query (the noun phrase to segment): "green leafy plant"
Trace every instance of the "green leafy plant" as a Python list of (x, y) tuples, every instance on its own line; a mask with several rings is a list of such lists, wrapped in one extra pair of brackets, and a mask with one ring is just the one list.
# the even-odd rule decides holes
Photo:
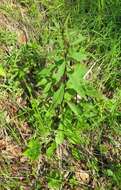
[[(77, 30), (75, 33), (71, 31), (65, 31), (61, 30), (61, 25), (59, 29), (60, 33), (57, 39), (53, 37), (53, 45), (55, 42), (56, 49), (52, 50), (55, 55), (53, 60), (53, 64), (49, 64), (43, 69), (37, 73), (38, 82), (37, 86), (41, 89), (41, 101), (43, 101), (42, 108), (44, 112), (40, 112), (44, 125), (47, 126), (50, 131), (50, 135), (54, 131), (54, 138), (52, 134), (52, 141), (55, 141), (57, 147), (64, 142), (64, 139), (67, 139), (69, 143), (74, 144), (78, 144), (80, 145), (84, 143), (89, 143), (88, 137), (86, 142), (82, 132), (82, 125), (85, 130), (89, 129), (88, 122), (86, 122), (86, 113), (87, 111), (87, 118), (89, 118), (88, 113), (88, 109), (91, 109), (91, 104), (93, 108), (93, 104), (91, 102), (89, 103), (88, 98), (91, 98), (95, 100), (99, 100), (95, 87), (90, 84), (90, 82), (86, 81), (84, 77), (87, 71), (87, 67), (83, 64), (87, 55), (86, 51), (81, 47), (84, 39), (81, 34), (78, 34), (79, 38), (75, 40), (75, 35), (77, 34)], [(47, 155), (51, 156), (55, 148), (55, 144), (52, 143), (47, 151)], [(95, 113), (91, 116), (90, 112), (90, 120), (92, 123), (91, 118), (96, 117), (97, 114), (95, 109)], [(90, 107), (86, 109), (86, 112), (83, 112), (84, 107), (89, 104)], [(50, 55), (48, 55), (48, 59), (50, 59)], [(88, 102), (88, 104), (85, 103)]]
[(28, 148), (27, 149), (24, 153), (25, 157), (26, 155), (31, 161), (32, 159), (32, 161), (37, 159), (40, 154), (40, 142), (36, 139), (31, 139), (28, 144)]

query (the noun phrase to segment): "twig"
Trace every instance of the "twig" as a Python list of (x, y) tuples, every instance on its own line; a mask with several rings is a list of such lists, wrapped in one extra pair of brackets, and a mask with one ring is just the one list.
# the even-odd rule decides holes
[(86, 80), (88, 76), (92, 71), (92, 70), (96, 64), (98, 62), (94, 62), (94, 63), (84, 76), (84, 77), (82, 78)]

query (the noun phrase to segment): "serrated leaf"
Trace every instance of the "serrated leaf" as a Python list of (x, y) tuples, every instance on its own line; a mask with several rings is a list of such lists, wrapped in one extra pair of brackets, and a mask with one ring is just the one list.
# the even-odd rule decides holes
[(60, 88), (54, 93), (53, 100), (51, 108), (56, 108), (60, 103), (61, 105), (62, 99), (63, 101), (64, 91), (64, 84), (62, 84)]
[(74, 71), (73, 73), (69, 75), (69, 80), (67, 84), (67, 88), (74, 89), (81, 97), (85, 97), (86, 93), (85, 92), (85, 88), (84, 90), (83, 85), (84, 81), (83, 78), (87, 70), (85, 66), (81, 64), (76, 64), (75, 69), (74, 67)]
[(85, 98), (86, 96), (85, 88), (83, 88), (83, 84), (78, 82), (78, 83), (75, 81), (73, 79), (71, 83), (68, 83), (67, 87), (72, 89), (75, 90), (78, 95), (82, 98), (82, 97)]
[(71, 50), (70, 54), (70, 58), (74, 59), (75, 61), (80, 62), (86, 60), (87, 56), (85, 52), (83, 51), (78, 51), (80, 52), (73, 50)]
[(5, 77), (6, 75), (4, 68), (1, 66), (0, 67), (0, 76)]
[(86, 69), (85, 65), (81, 64), (77, 64), (74, 66), (74, 70), (73, 73), (69, 75), (69, 79), (68, 83), (71, 83), (73, 86), (73, 83), (75, 87), (75, 82), (78, 86), (79, 83), (83, 81), (83, 78), (86, 72), (87, 72), (87, 67)]
[(86, 73), (87, 71), (87, 69), (85, 65), (83, 64), (79, 64), (81, 63), (77, 64), (74, 66), (74, 71), (72, 75), (75, 79), (78, 79), (78, 81), (81, 81)]

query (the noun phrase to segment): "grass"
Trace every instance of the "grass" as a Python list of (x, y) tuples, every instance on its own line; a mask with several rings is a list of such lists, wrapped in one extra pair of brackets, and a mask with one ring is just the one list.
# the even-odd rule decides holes
[(3, 190), (33, 190), (49, 189), (52, 190), (86, 190), (90, 189), (99, 190), (121, 190), (121, 154), (120, 147), (121, 135), (120, 131), (121, 123), (121, 94), (120, 37), (120, 11), (121, 5), (120, 1), (113, 1), (97, 0), (93, 2), (68, 0), (68, 1), (59, 0), (49, 1), (23, 0), (15, 1), (3, 0), (0, 4), (0, 62), (0, 135), (0, 147), (1, 151), (0, 164), (0, 189)]

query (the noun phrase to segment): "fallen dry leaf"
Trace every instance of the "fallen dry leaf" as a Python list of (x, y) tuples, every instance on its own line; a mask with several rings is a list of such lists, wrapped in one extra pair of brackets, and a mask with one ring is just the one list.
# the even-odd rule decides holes
[(27, 101), (21, 98), (23, 97), (19, 96), (16, 98), (16, 101), (20, 108), (21, 106), (22, 108), (25, 107), (27, 102), (25, 102)]
[(29, 124), (26, 122), (24, 122), (22, 126), (21, 124), (21, 129), (22, 133), (27, 134), (31, 134), (31, 132)]
[(0, 150), (4, 149), (5, 147), (6, 149), (6, 141), (2, 139), (0, 141)]
[(8, 145), (6, 150), (14, 157), (18, 157), (21, 156), (22, 151), (21, 148), (12, 144), (11, 144), (9, 145)]
[(85, 171), (81, 170), (77, 171), (76, 170), (75, 175), (76, 177), (79, 182), (83, 183), (87, 183), (88, 184), (90, 180), (89, 174)]
[(18, 42), (21, 44), (26, 44), (28, 40), (27, 41), (27, 36), (26, 35), (23, 31), (19, 31), (17, 34), (18, 38)]
[(24, 186), (23, 189), (26, 190), (31, 190), (31, 188), (27, 186)]
[(25, 157), (21, 157), (20, 160), (21, 163), (25, 163), (28, 159)]

